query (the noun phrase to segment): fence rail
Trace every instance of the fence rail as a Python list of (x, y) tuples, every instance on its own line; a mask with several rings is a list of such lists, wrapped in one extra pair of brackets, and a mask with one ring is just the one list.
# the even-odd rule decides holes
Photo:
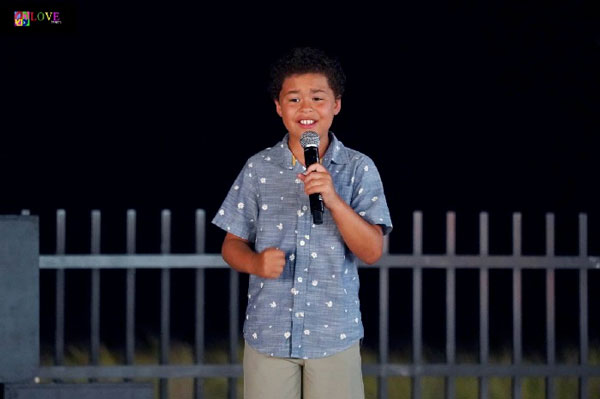
[[(377, 268), (379, 272), (379, 335), (378, 364), (363, 364), (364, 375), (378, 377), (378, 399), (388, 398), (387, 379), (392, 376), (411, 377), (411, 397), (421, 399), (421, 376), (441, 376), (445, 378), (445, 398), (455, 399), (455, 378), (466, 376), (479, 378), (479, 399), (488, 398), (488, 379), (493, 376), (511, 377), (513, 399), (521, 399), (521, 379), (532, 376), (545, 377), (547, 399), (556, 398), (553, 377), (574, 376), (579, 381), (578, 398), (588, 398), (588, 378), (600, 376), (600, 366), (589, 364), (588, 309), (588, 270), (600, 268), (600, 258), (588, 255), (587, 214), (579, 214), (578, 256), (555, 256), (554, 214), (546, 214), (546, 253), (542, 256), (522, 256), (521, 213), (514, 213), (512, 220), (512, 256), (489, 255), (489, 215), (483, 211), (479, 218), (479, 253), (475, 255), (456, 255), (456, 215), (448, 211), (446, 218), (446, 253), (442, 255), (423, 255), (423, 216), (421, 212), (413, 212), (413, 253), (409, 255), (389, 255), (388, 250), (376, 265), (359, 267)], [(40, 368), (39, 377), (57, 380), (84, 378), (126, 378), (149, 377), (160, 378), (160, 399), (168, 397), (168, 378), (194, 377), (194, 398), (203, 398), (203, 378), (228, 377), (228, 398), (236, 397), (236, 381), (243, 373), (237, 357), (238, 331), (239, 274), (229, 269), (229, 364), (222, 365), (204, 364), (204, 310), (205, 269), (228, 268), (220, 255), (204, 254), (205, 214), (203, 210), (196, 211), (196, 254), (170, 254), (171, 212), (165, 209), (161, 215), (161, 254), (136, 254), (136, 214), (134, 210), (127, 211), (127, 255), (100, 255), (100, 211), (94, 210), (91, 215), (91, 255), (65, 255), (66, 225), (66, 212), (58, 209), (56, 217), (57, 234), (56, 255), (40, 255), (40, 268), (56, 270), (56, 321), (54, 355), (54, 365)], [(90, 348), (91, 366), (64, 366), (65, 274), (66, 269), (91, 269)], [(159, 365), (134, 365), (135, 275), (136, 269), (161, 268), (161, 329)], [(127, 270), (126, 289), (125, 364), (117, 366), (98, 366), (100, 335), (100, 273), (101, 269), (123, 269)], [(170, 325), (170, 269), (195, 268), (195, 365), (169, 365)], [(524, 364), (522, 350), (522, 269), (545, 269), (546, 307), (546, 362), (542, 364)], [(578, 270), (579, 296), (579, 361), (577, 365), (557, 363), (555, 324), (555, 273), (557, 269)], [(422, 341), (423, 299), (423, 269), (440, 268), (446, 270), (446, 363), (432, 364), (424, 362)], [(390, 363), (388, 358), (389, 340), (389, 268), (412, 269), (412, 364)], [(512, 269), (512, 363), (508, 365), (490, 364), (489, 357), (489, 269)], [(479, 276), (479, 362), (475, 364), (456, 363), (456, 269), (478, 269)]]

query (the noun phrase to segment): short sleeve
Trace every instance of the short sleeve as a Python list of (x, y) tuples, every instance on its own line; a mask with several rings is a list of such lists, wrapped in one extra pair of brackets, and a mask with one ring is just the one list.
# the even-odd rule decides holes
[(224, 201), (211, 222), (223, 230), (254, 243), (256, 236), (256, 229), (258, 210), (257, 198), (256, 177), (252, 163), (250, 160), (238, 175), (230, 189)]
[(393, 228), (389, 211), (384, 193), (383, 186), (379, 173), (373, 161), (369, 157), (365, 156), (359, 163), (355, 172), (352, 198), (350, 206), (369, 223), (381, 225), (384, 235), (388, 234)]

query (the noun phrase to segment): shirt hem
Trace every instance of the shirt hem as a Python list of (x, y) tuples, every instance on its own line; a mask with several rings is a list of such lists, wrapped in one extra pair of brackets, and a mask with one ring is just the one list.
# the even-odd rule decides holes
[[(365, 336), (360, 336), (355, 339), (350, 341), (347, 345), (341, 348), (331, 352), (325, 351), (328, 354), (326, 356), (312, 357), (306, 357), (305, 360), (310, 360), (323, 359), (328, 357), (333, 356), (342, 352), (349, 349), (361, 341)], [(245, 343), (251, 347), (260, 354), (270, 357), (270, 352), (265, 352), (264, 350), (257, 347), (253, 345), (249, 339), (244, 338)], [(301, 359), (301, 358), (290, 356), (283, 357), (279, 356), (273, 356), (277, 358), (290, 359)]]

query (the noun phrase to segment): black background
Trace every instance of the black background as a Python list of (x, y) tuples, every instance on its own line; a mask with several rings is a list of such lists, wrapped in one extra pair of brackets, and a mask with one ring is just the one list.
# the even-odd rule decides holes
[[(478, 252), (478, 213), (486, 210), (490, 215), (490, 253), (511, 253), (511, 212), (523, 212), (523, 253), (544, 254), (544, 213), (556, 213), (556, 254), (577, 255), (577, 218), (580, 211), (588, 214), (590, 254), (599, 254), (598, 137), (600, 37), (597, 13), (590, 2), (551, 3), (511, 2), (412, 4), (394, 8), (303, 3), (273, 6), (218, 6), (179, 1), (166, 3), (53, 3), (72, 10), (77, 19), (66, 33), (44, 31), (22, 37), (3, 24), (4, 74), (3, 143), (0, 147), (3, 175), (1, 213), (14, 213), (25, 207), (41, 217), (41, 253), (54, 252), (54, 210), (67, 209), (67, 253), (89, 253), (89, 211), (103, 210), (102, 252), (125, 252), (125, 210), (138, 209), (138, 253), (159, 252), (161, 209), (173, 211), (173, 252), (193, 252), (193, 215), (196, 208), (205, 208), (209, 222), (248, 156), (279, 141), (285, 130), (266, 91), (269, 65), (284, 51), (294, 46), (315, 45), (340, 58), (348, 78), (341, 111), (331, 128), (346, 146), (360, 150), (374, 159), (382, 177), (395, 228), (390, 243), (391, 253), (411, 253), (412, 211), (424, 211), (424, 253), (445, 252), (445, 212), (457, 211), (457, 253)], [(524, 279), (525, 350), (543, 350), (544, 274), (526, 271)], [(443, 274), (428, 270), (425, 282), (425, 344), (443, 351), (444, 295)], [(458, 339), (463, 348), (474, 347), (477, 335), (477, 275), (466, 270), (458, 283)], [(400, 348), (410, 337), (410, 272), (392, 271), (391, 344)], [(576, 274), (559, 271), (557, 291), (558, 339), (566, 345), (577, 341)], [(510, 273), (498, 272), (491, 285), (492, 343), (500, 346), (510, 342)], [(68, 322), (72, 340), (85, 339), (88, 329), (88, 272), (75, 272), (68, 279)], [(139, 335), (158, 331), (158, 272), (138, 272)], [(122, 272), (103, 272), (103, 337), (118, 345), (123, 335), (104, 320), (123, 317)], [(227, 273), (213, 272), (207, 302), (207, 333), (215, 343), (227, 330), (225, 313)], [(191, 274), (173, 273), (174, 335), (183, 339), (191, 338)], [(377, 345), (377, 272), (364, 270), (361, 289), (368, 345)], [(52, 274), (43, 272), (43, 312), (52, 313)], [(224, 233), (214, 226), (207, 227), (207, 252), (218, 253)], [(598, 322), (590, 316), (590, 336), (600, 336)], [(598, 297), (592, 288), (589, 313), (593, 316)], [(590, 285), (598, 287), (598, 276), (592, 271)], [(50, 339), (52, 323), (50, 316), (45, 322)], [(243, 276), (240, 290), (243, 301), (246, 287)]]

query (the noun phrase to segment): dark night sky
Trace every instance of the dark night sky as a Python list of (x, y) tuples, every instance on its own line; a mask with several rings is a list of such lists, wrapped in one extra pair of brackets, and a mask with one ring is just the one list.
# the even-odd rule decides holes
[[(198, 3), (140, 4), (126, 3), (77, 5), (77, 32), (62, 36), (47, 33), (20, 37), (10, 30), (0, 43), (10, 52), (4, 85), (9, 103), (3, 110), (5, 143), (0, 148), (3, 177), (0, 213), (11, 213), (27, 207), (51, 224), (55, 208), (66, 208), (70, 218), (81, 218), (69, 226), (68, 252), (89, 252), (89, 210), (101, 208), (106, 228), (120, 233), (103, 236), (103, 252), (124, 252), (125, 209), (139, 209), (140, 252), (158, 252), (160, 210), (167, 207), (174, 212), (174, 252), (192, 252), (193, 210), (204, 207), (210, 220), (248, 156), (278, 141), (285, 131), (266, 92), (268, 66), (281, 52), (298, 45), (318, 46), (340, 58), (349, 79), (341, 111), (331, 128), (344, 143), (371, 156), (380, 170), (395, 227), (391, 252), (410, 252), (411, 211), (425, 211), (425, 253), (441, 253), (444, 249), (445, 211), (457, 211), (459, 253), (477, 252), (477, 212), (490, 211), (492, 253), (510, 252), (510, 212), (521, 211), (524, 216), (524, 253), (544, 253), (544, 212), (557, 213), (557, 254), (575, 254), (577, 212), (589, 213), (589, 252), (600, 253), (600, 206), (597, 197), (600, 34), (591, 1), (549, 5), (489, 2), (484, 5), (412, 4), (392, 11), (375, 7), (324, 9), (321, 4), (305, 3), (276, 14), (265, 8), (218, 9)], [(206, 250), (217, 253), (223, 233), (210, 225)], [(52, 225), (42, 225), (42, 252), (53, 252)]]

